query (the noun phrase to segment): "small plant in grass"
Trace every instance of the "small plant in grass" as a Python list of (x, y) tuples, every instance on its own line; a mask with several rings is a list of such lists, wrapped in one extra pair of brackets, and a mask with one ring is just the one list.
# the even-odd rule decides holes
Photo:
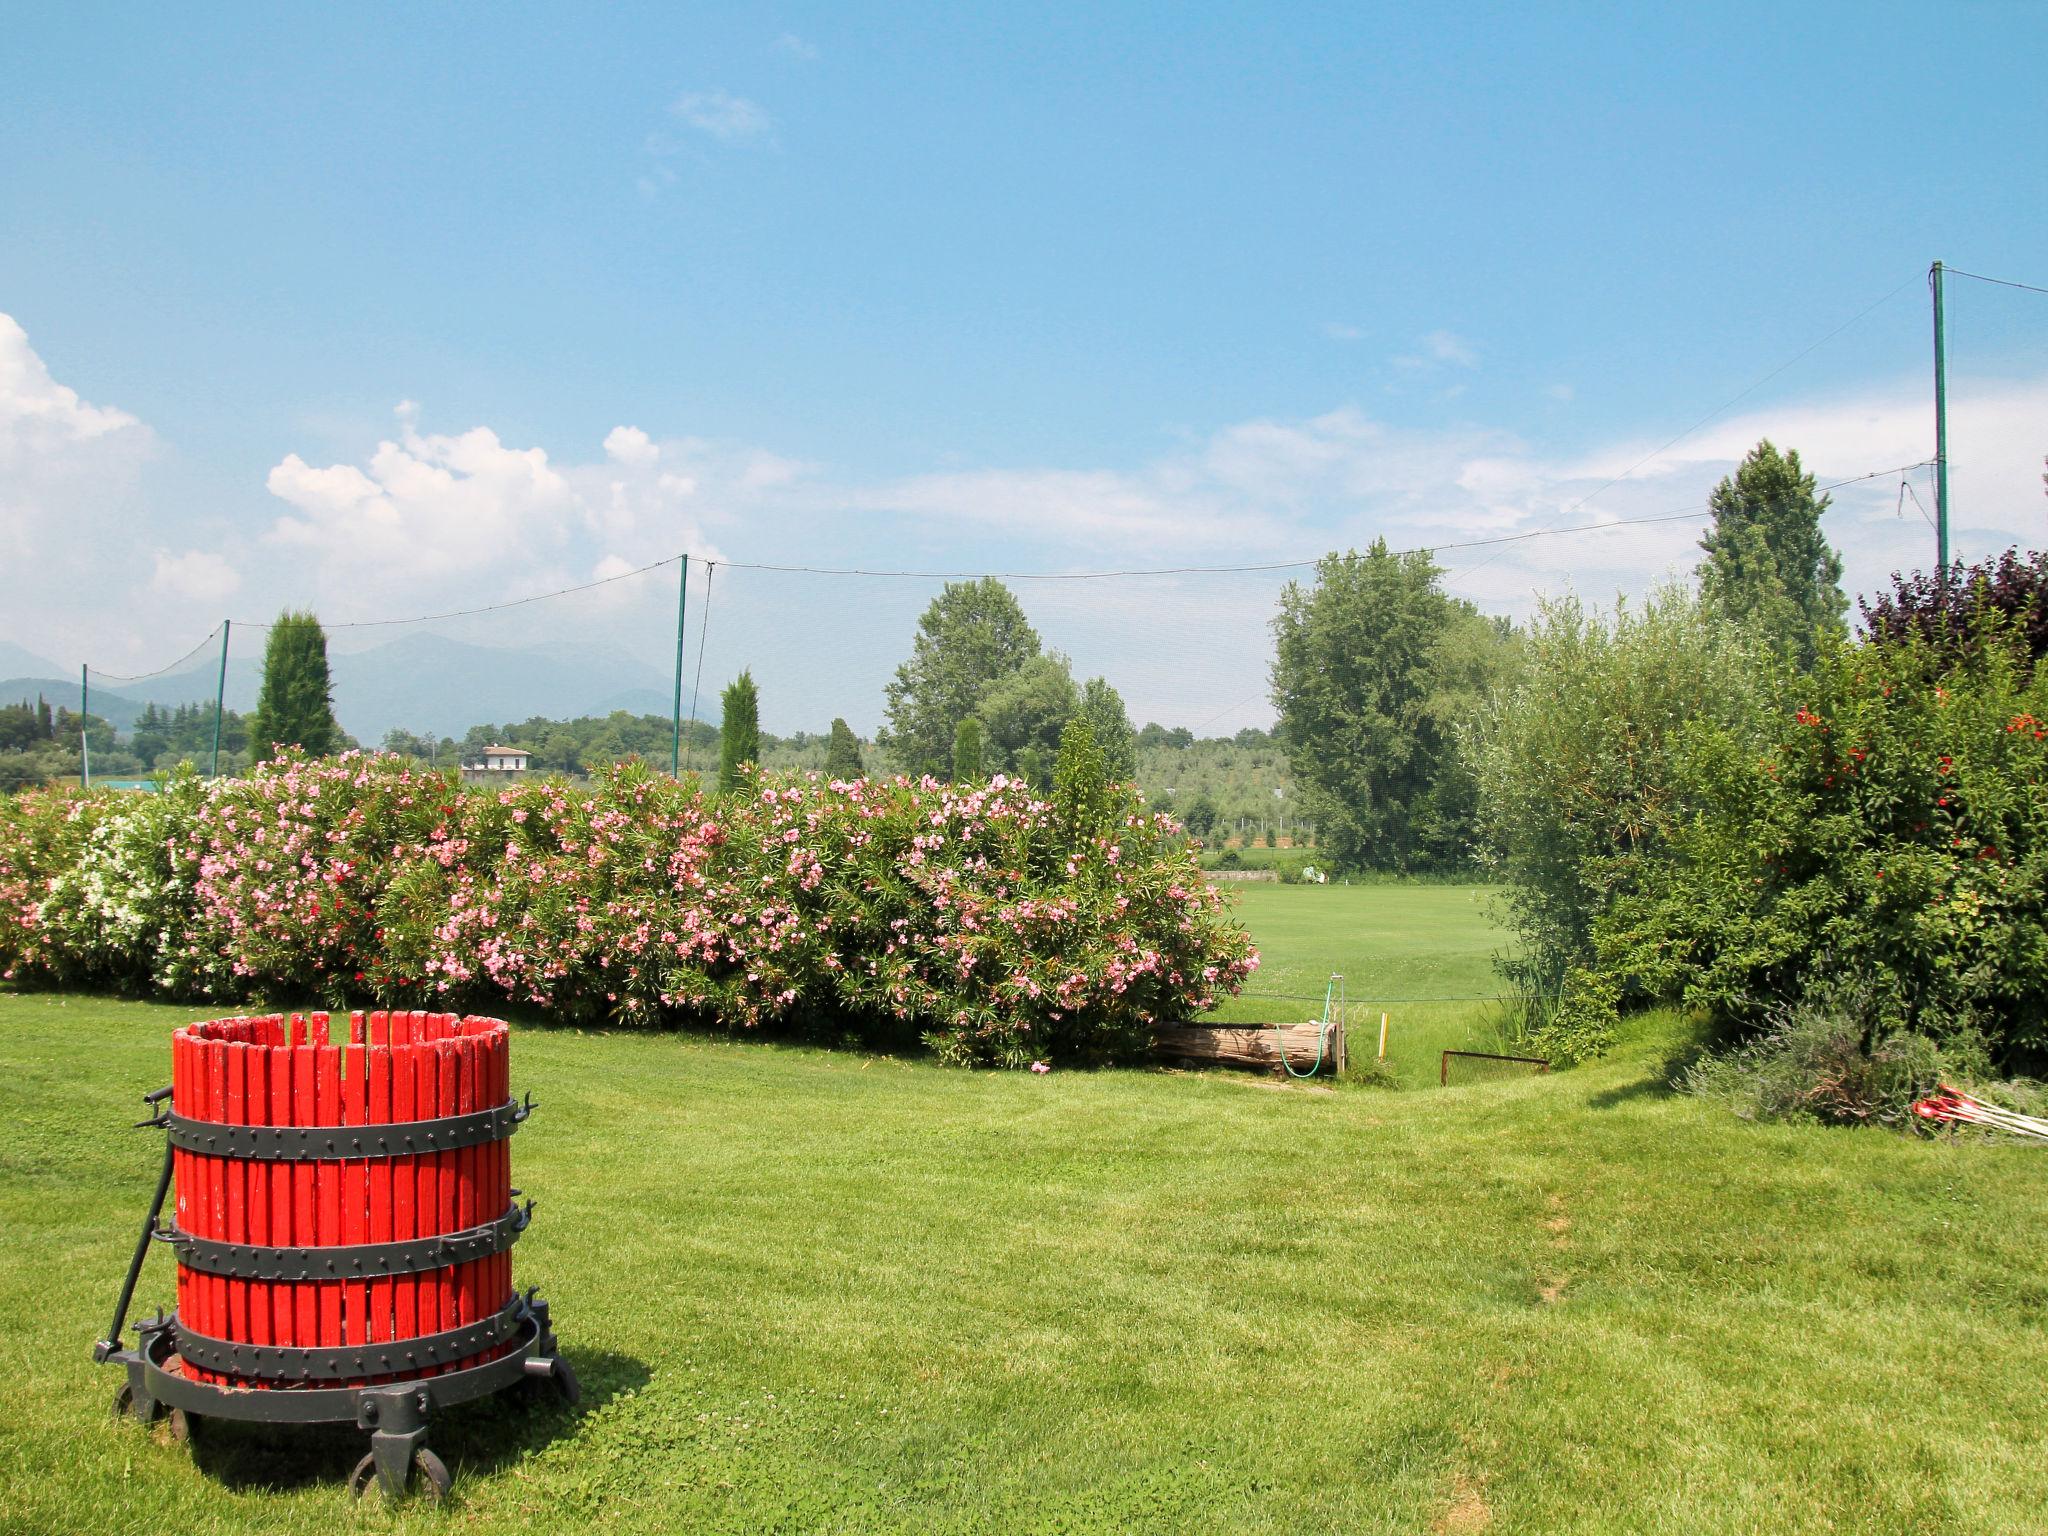
[(1923, 1126), (1910, 1112), (1910, 1104), (1944, 1084), (1983, 1084), (1993, 1075), (1983, 1037), (1964, 1032), (1940, 1043), (1921, 1033), (1886, 1028), (1874, 994), (1864, 985), (1852, 984), (1829, 989), (1772, 1010), (1763, 1028), (1741, 1044), (1692, 1062), (1675, 1081), (1680, 1090), (1727, 1104), (1738, 1116), (1761, 1120), (1814, 1120), (1837, 1124), (1883, 1124), (1906, 1130)]

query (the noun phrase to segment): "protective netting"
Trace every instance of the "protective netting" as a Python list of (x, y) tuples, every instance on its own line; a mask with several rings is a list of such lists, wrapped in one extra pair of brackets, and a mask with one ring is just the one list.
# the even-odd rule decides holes
[(1523, 1079), (1549, 1072), (1549, 1062), (1539, 1058), (1466, 1051), (1447, 1050), (1442, 1053), (1440, 1069), (1440, 1085), (1447, 1087)]

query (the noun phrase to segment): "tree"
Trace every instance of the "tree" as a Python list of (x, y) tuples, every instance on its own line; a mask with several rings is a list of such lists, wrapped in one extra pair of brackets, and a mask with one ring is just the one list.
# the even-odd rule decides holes
[(1205, 793), (1197, 793), (1188, 802), (1180, 816), (1180, 820), (1191, 835), (1199, 839), (1206, 840), (1219, 821), (1219, 812), (1215, 801)]
[(1053, 775), (1053, 803), (1057, 817), (1073, 838), (1082, 839), (1103, 827), (1114, 804), (1103, 758), (1087, 716), (1077, 713), (1068, 720), (1061, 733)]
[(1058, 750), (1064, 725), (1079, 710), (1079, 696), (1065, 658), (1056, 653), (1031, 657), (987, 690), (976, 711), (985, 732), (984, 767), (998, 767), (1042, 787)]
[(971, 715), (962, 719), (956, 731), (953, 749), (952, 774), (954, 782), (964, 784), (977, 783), (983, 779), (983, 744), (980, 723)]
[(312, 756), (323, 756), (335, 751), (342, 735), (332, 709), (332, 689), (324, 632), (312, 612), (282, 612), (271, 628), (257, 706), (251, 724), (257, 762), (269, 759), (278, 745), (296, 745)]
[(977, 710), (986, 691), (1040, 653), (1040, 641), (1011, 592), (993, 577), (971, 582), (949, 583), (921, 616), (911, 658), (901, 665), (886, 691), (889, 726), (882, 738), (903, 768), (914, 774), (945, 772), (959, 721)]
[(722, 694), (721, 749), (719, 788), (721, 792), (729, 792), (742, 786), (742, 765), (757, 763), (760, 750), (760, 738), (757, 688), (749, 670), (743, 670)]
[(1714, 525), (1698, 545), (1706, 555), (1697, 568), (1703, 597), (1730, 617), (1755, 629), (1775, 650), (1803, 669), (1812, 666), (1821, 634), (1841, 630), (1848, 603), (1840, 585), (1843, 564), (1820, 530), (1820, 518), (1831, 502), (1816, 492), (1814, 475), (1803, 472), (1797, 450), (1782, 453), (1766, 438), (1747, 456), (1734, 475), (1721, 480), (1710, 501)]
[(1106, 774), (1112, 782), (1126, 783), (1135, 780), (1137, 773), (1137, 737), (1120, 694), (1103, 676), (1088, 679), (1081, 693), (1081, 712), (1089, 721), (1096, 746), (1102, 755)]
[[(1278, 737), (1285, 748), (1303, 803), (1301, 815), (1314, 820), (1335, 863), (1344, 867), (1403, 868), (1454, 864), (1469, 856), (1470, 822), (1454, 813), (1465, 797), (1456, 792), (1455, 700), (1475, 694), (1473, 674), (1502, 663), (1496, 628), (1467, 603), (1449, 598), (1439, 587), (1440, 570), (1426, 553), (1394, 554), (1381, 539), (1367, 551), (1328, 555), (1319, 563), (1313, 588), (1289, 583), (1274, 623), (1277, 643), (1272, 678)], [(1246, 731), (1238, 739), (1265, 740), (1264, 734)]]
[(828, 780), (851, 781), (865, 776), (865, 770), (856, 736), (843, 718), (834, 718), (831, 724), (825, 771)]

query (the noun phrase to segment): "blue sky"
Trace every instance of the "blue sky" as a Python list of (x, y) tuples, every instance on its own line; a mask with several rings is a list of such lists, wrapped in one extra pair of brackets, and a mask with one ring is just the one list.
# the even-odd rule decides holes
[[(1769, 430), (1832, 479), (1926, 457), (1927, 261), (2048, 285), (2048, 7), (1076, 7), (949, 7), (45, 10), (12, 18), (0, 78), (0, 512), (0, 554), (45, 575), (44, 594), (0, 617), (0, 638), (122, 670), (174, 654), (224, 613), (253, 619), (301, 601), (336, 619), (431, 611), (587, 579), (680, 550), (741, 560), (1047, 569), (1290, 558), (1381, 534), (1407, 545), (1695, 504), (1748, 440)], [(2044, 543), (2038, 469), (2048, 446), (2048, 297), (1955, 284), (1957, 550)], [(1160, 713), (1198, 714), (1255, 676), (1268, 585), (1047, 603), (1047, 636), (1102, 667), (1194, 602), (1243, 632), (1187, 687), (1132, 685)], [(1492, 609), (1525, 613), (1537, 592), (1640, 590), (1691, 559), (1687, 528), (1537, 540), (1468, 573), (1461, 590)], [(1837, 496), (1854, 585), (1924, 556), (1926, 524), (1897, 517), (1897, 478)], [(1574, 514), (1608, 479), (1902, 283), (1905, 291)], [(904, 604), (833, 598), (853, 623), (897, 624)], [(786, 708), (815, 711), (792, 658)], [(583, 631), (538, 611), (521, 634)], [(80, 609), (81, 583), (118, 600)]]

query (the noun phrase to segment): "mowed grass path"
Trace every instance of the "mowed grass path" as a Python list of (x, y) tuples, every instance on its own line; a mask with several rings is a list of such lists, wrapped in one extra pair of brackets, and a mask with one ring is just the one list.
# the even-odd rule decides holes
[[(695, 1038), (518, 1030), (514, 1079), (545, 1102), (514, 1143), (517, 1181), (541, 1201), (516, 1271), (548, 1294), (589, 1393), (582, 1410), (491, 1408), (450, 1417), (434, 1439), (459, 1476), (451, 1508), (351, 1506), (338, 1481), (361, 1451), (357, 1434), (216, 1435), (195, 1454), (105, 1419), (116, 1373), (89, 1363), (156, 1168), (158, 1136), (123, 1128), (166, 1073), (166, 1035), (189, 1009), (0, 992), (0, 1527), (21, 1532), (644, 1531), (993, 1532), (2022, 1532), (2042, 1529), (2045, 1163), (2031, 1148), (1923, 1144), (1881, 1133), (1757, 1127), (1664, 1092), (1655, 1048), (1552, 1079), (1463, 1090), (1387, 1093), (1158, 1072), (972, 1074), (888, 1059)], [(142, 1296), (165, 1298), (171, 1270), (158, 1253)]]

